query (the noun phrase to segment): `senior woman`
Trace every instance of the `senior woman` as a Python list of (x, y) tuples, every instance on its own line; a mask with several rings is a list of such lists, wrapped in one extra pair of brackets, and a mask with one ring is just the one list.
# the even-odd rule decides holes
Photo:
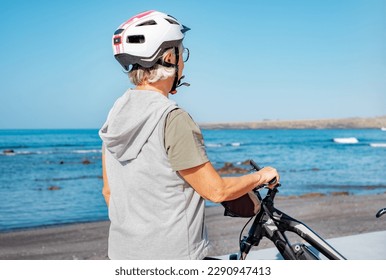
[(204, 259), (208, 254), (209, 241), (207, 237), (204, 219), (205, 213), (205, 199), (218, 203), (236, 199), (243, 196), (259, 185), (268, 184), (274, 178), (278, 180), (279, 176), (275, 168), (267, 167), (258, 172), (238, 177), (220, 177), (208, 159), (200, 129), (188, 114), (169, 98), (169, 94), (175, 94), (180, 83), (188, 53), (181, 43), (188, 28), (181, 24), (173, 17), (157, 11), (148, 11), (133, 17), (121, 25), (113, 35), (113, 48), (115, 57), (125, 70), (129, 71), (129, 78), (135, 87), (126, 91), (115, 103), (99, 133), (103, 141), (103, 173), (104, 183), (103, 192), (109, 211), (110, 225), (108, 249), (109, 259)]

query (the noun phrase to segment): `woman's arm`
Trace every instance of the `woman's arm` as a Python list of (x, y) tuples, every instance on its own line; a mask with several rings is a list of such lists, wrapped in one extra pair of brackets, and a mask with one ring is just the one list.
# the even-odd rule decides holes
[(103, 179), (103, 186), (102, 193), (104, 197), (105, 201), (107, 205), (108, 206), (109, 206), (110, 194), (110, 190), (107, 177), (106, 169), (105, 164), (105, 160), (104, 149), (102, 149), (102, 161)]
[[(266, 167), (257, 172), (238, 177), (221, 177), (214, 168), (210, 162), (207, 162), (196, 167), (178, 171), (181, 176), (204, 198), (216, 203), (232, 200), (238, 198), (260, 185), (266, 184), (276, 177), (278, 183), (279, 181), (279, 175), (275, 169), (271, 167)], [(269, 187), (273, 187), (275, 185), (269, 185)]]

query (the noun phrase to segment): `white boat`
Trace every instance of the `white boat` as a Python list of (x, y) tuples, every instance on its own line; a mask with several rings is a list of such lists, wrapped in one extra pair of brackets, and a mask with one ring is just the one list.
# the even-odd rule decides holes
[(382, 127), (381, 129), (382, 131), (386, 131), (386, 127)]
[(359, 142), (357, 138), (353, 137), (349, 137), (347, 138), (333, 138), (333, 140), (335, 143), (346, 144), (355, 144)]

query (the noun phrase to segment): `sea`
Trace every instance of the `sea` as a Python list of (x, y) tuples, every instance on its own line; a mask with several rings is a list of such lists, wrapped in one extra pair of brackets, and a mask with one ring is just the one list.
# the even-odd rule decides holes
[[(103, 186), (101, 164), (101, 141), (95, 128), (87, 130), (0, 130), (0, 232), (22, 229), (83, 222), (108, 220), (107, 209), (101, 191)], [(221, 168), (226, 162), (238, 167), (249, 169), (245, 162), (252, 159), (260, 166), (273, 166), (279, 171), (281, 178), (280, 196), (296, 196), (311, 193), (322, 193), (327, 195), (342, 192), (352, 195), (366, 195), (386, 192), (386, 131), (379, 129), (282, 129), (278, 130), (203, 130), (208, 157), (216, 168)], [(214, 204), (207, 202), (207, 208)]]

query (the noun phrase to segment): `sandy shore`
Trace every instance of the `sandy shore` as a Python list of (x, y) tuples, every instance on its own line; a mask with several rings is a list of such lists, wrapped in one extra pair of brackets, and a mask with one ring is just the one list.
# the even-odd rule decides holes
[[(386, 216), (376, 219), (375, 214), (380, 209), (386, 207), (386, 194), (363, 196), (344, 195), (280, 198), (276, 199), (276, 208), (305, 223), (325, 239), (336, 237), (352, 235), (369, 232), (386, 230)], [(68, 259), (107, 259), (107, 239), (109, 222), (100, 222), (86, 223), (19, 231), (0, 233), (0, 259), (53, 259), (57, 260)], [(212, 244), (211, 255), (222, 255), (237, 251), (239, 234), (247, 219), (223, 217), (223, 208), (220, 206), (207, 208), (206, 215), (209, 237)], [(265, 239), (258, 248), (265, 248), (274, 247)]]

